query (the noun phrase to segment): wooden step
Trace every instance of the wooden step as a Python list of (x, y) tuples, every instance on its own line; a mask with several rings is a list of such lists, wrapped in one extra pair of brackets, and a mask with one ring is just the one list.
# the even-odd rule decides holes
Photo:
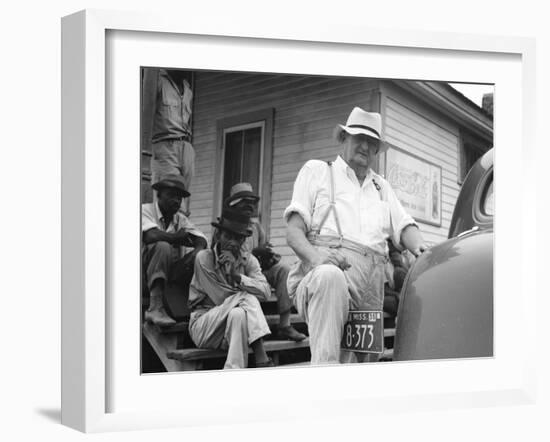
[[(166, 334), (187, 332), (189, 323), (188, 321), (182, 321), (172, 326), (166, 327), (160, 327), (156, 326), (162, 334)], [(274, 326), (279, 324), (279, 315), (265, 315), (266, 320), (269, 326)], [(290, 319), (291, 324), (305, 323), (299, 314), (291, 314)]]
[[(226, 357), (227, 352), (223, 350), (188, 348), (190, 349), (182, 349), (167, 351), (167, 358), (180, 361), (190, 361)], [(283, 351), (309, 347), (309, 340), (307, 337), (304, 341), (298, 342), (283, 340), (269, 340), (264, 341), (264, 347), (267, 353)], [(252, 349), (249, 349), (249, 353), (252, 353)]]

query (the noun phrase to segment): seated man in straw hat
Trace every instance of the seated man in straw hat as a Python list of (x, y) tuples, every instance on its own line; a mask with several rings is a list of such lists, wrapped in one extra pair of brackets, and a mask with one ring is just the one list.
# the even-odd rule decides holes
[(248, 237), (243, 244), (244, 252), (254, 254), (259, 261), (263, 273), (270, 285), (275, 291), (279, 316), (278, 336), (282, 338), (297, 341), (305, 340), (306, 336), (295, 329), (290, 323), (292, 303), (288, 295), (287, 284), (289, 266), (279, 261), (281, 257), (272, 251), (272, 246), (268, 242), (266, 234), (257, 217), (258, 211), (258, 204), (260, 197), (254, 193), (250, 183), (238, 183), (231, 188), (229, 197), (224, 202), (225, 207), (233, 207), (251, 216), (251, 223), (252, 235)]
[(198, 348), (226, 348), (228, 352), (224, 369), (244, 368), (248, 367), (248, 350), (249, 344), (255, 355), (256, 367), (270, 367), (274, 364), (266, 354), (263, 343), (263, 337), (271, 333), (261, 308), (259, 300), (266, 300), (271, 290), (254, 255), (242, 252), (242, 244), (252, 233), (250, 226), (250, 217), (238, 210), (224, 209), (220, 221), (212, 224), (215, 228), (211, 249), (202, 251), (197, 255), (193, 279), (190, 286), (189, 305), (192, 311), (189, 326), (190, 337)]
[(182, 199), (190, 195), (184, 184), (183, 178), (179, 175), (168, 175), (151, 187), (158, 192), (156, 202), (142, 205), (142, 255), (143, 269), (150, 294), (150, 305), (145, 314), (145, 320), (164, 327), (172, 325), (176, 323), (166, 312), (163, 301), (166, 286), (169, 281), (174, 282), (186, 289), (191, 279), (194, 266), (195, 257), (199, 250), (206, 248), (207, 244), (205, 236), (179, 211)]
[[(414, 218), (406, 213), (388, 182), (371, 169), (377, 154), (388, 148), (381, 138), (381, 115), (355, 107), (351, 112), (346, 124), (336, 126), (335, 137), (341, 148), (341, 152), (332, 163), (311, 159), (301, 169), (294, 184), (292, 199), (284, 214), (287, 225), (287, 242), (300, 259), (289, 275), (288, 288), (299, 312), (308, 323), (313, 364), (360, 360), (376, 360), (383, 347), (383, 304), (384, 268), (387, 257), (386, 240), (389, 236), (398, 247), (406, 248), (416, 255), (426, 249)], [(340, 348), (345, 348), (341, 359)]]

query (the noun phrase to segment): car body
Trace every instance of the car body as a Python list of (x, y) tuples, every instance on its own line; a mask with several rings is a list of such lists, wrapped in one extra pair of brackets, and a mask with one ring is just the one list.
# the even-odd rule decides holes
[(474, 357), (489, 357), (493, 355), (493, 244), (494, 240), (493, 225), (493, 162), (494, 148), (480, 158), (472, 168), (465, 179), (454, 210), (447, 240), (430, 248), (420, 256), (410, 270), (401, 292), (396, 328), (393, 360), (417, 360)]

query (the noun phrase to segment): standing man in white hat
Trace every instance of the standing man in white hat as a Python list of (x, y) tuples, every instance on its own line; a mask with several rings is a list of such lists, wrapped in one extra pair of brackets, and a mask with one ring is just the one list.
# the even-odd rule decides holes
[[(377, 155), (388, 148), (381, 138), (381, 115), (354, 107), (345, 125), (337, 125), (334, 136), (342, 148), (341, 153), (330, 163), (318, 160), (310, 160), (302, 167), (295, 181), (292, 199), (284, 214), (287, 225), (287, 242), (300, 259), (288, 277), (288, 290), (299, 312), (309, 324), (312, 364), (335, 363), (357, 360), (377, 360), (377, 355), (369, 350), (372, 342), (380, 341), (383, 301), (384, 267), (386, 260), (386, 240), (391, 237), (394, 243), (416, 255), (421, 254), (425, 247), (417, 225), (412, 217), (406, 213), (388, 182), (371, 169)], [(354, 312), (372, 312), (373, 323), (367, 323), (365, 318), (371, 318), (370, 313), (352, 316)], [(347, 352), (340, 353), (341, 347), (347, 340)], [(380, 338), (374, 339), (374, 330), (380, 331)]]

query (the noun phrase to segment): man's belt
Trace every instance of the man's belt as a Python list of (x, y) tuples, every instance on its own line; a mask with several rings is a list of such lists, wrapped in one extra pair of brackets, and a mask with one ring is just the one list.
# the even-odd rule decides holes
[(190, 142), (191, 140), (191, 135), (190, 133), (186, 133), (186, 134), (176, 137), (165, 138), (157, 140), (152, 141), (153, 145), (154, 144), (167, 141), (183, 141)]
[(374, 249), (356, 242), (335, 236), (329, 235), (320, 235), (312, 232), (307, 235), (309, 242), (313, 245), (322, 246), (330, 248), (344, 248), (360, 254), (364, 256), (368, 256), (372, 255), (386, 259), (386, 255), (377, 251)]

